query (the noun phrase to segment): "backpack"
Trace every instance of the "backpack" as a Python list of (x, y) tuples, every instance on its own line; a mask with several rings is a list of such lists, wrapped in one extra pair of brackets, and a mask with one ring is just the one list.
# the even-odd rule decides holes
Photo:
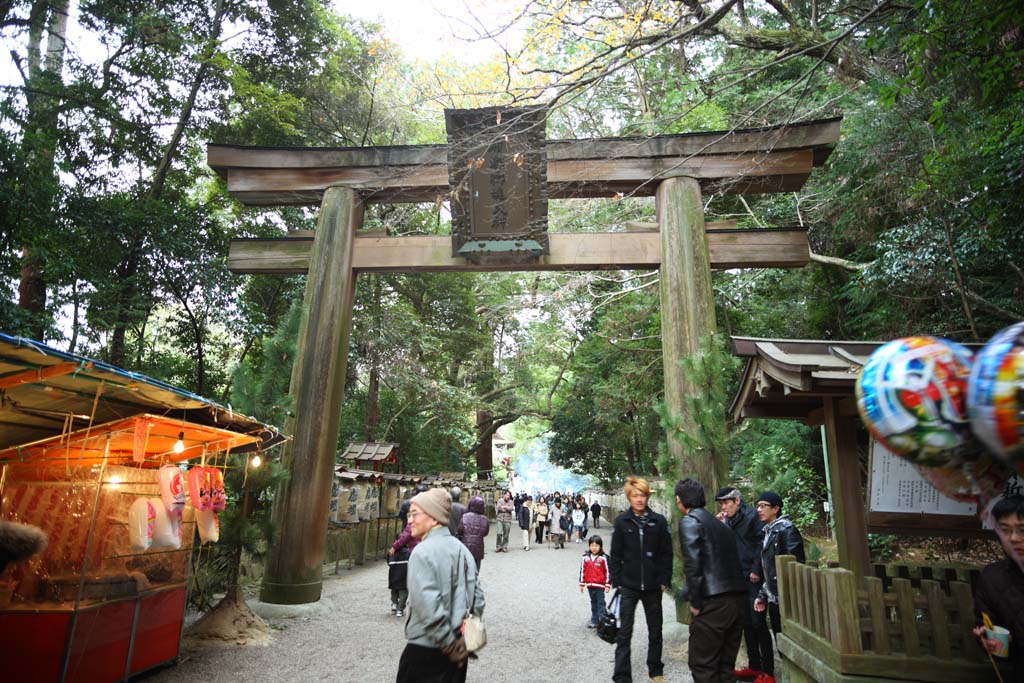
[(608, 643), (615, 643), (618, 634), (619, 628), (616, 612), (618, 611), (619, 597), (618, 589), (607, 606), (607, 612), (597, 625), (596, 630), (599, 637), (604, 641)]

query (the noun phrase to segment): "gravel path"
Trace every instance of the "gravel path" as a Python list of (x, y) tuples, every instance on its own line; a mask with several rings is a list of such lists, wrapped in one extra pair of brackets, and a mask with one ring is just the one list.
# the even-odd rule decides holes
[[(557, 551), (547, 544), (527, 551), (513, 545), (508, 553), (495, 554), (493, 527), (480, 575), (487, 601), (485, 613), (489, 642), (477, 661), (470, 664), (468, 680), (492, 683), (536, 683), (611, 679), (614, 646), (601, 641), (587, 626), (589, 622), (589, 599), (577, 589), (579, 564), (585, 545), (572, 543)], [(266, 647), (185, 649), (180, 664), (145, 677), (147, 682), (181, 682), (330, 681), (334, 683), (383, 683), (395, 680), (399, 658), (404, 647), (403, 620), (390, 616), (386, 563), (379, 561), (325, 577), (323, 592), (335, 607), (315, 616), (270, 620), (275, 629), (273, 643)], [(668, 681), (691, 682), (685, 660), (685, 636), (674, 622), (672, 599), (666, 595), (663, 602), (667, 624), (664, 656)], [(633, 638), (633, 669), (636, 682), (647, 681), (645, 660), (647, 633), (640, 606)], [(516, 528), (511, 543), (521, 539)]]

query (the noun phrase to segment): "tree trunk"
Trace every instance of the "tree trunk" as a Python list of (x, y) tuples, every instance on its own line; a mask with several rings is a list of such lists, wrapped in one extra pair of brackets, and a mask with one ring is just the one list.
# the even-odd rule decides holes
[[(41, 215), (52, 213), (54, 197), (52, 188), (47, 196), (46, 188), (55, 186), (55, 147), (58, 136), (58, 101), (55, 96), (63, 84), (62, 71), (66, 46), (67, 0), (36, 0), (30, 9), (27, 46), (28, 75), (25, 85), (27, 114), (24, 142), (31, 167), (28, 171), (28, 178), (36, 187), (42, 207)], [(19, 306), (31, 313), (27, 335), (43, 341), (48, 324), (46, 313), (46, 300), (45, 261), (33, 245), (25, 244), (23, 251), (21, 278), (19, 285)], [(41, 55), (44, 26), (47, 31), (45, 58)], [(43, 234), (42, 226), (36, 226), (35, 234)]]
[(493, 442), (492, 444), (493, 431), (487, 433), (490, 426), (493, 421), (493, 415), (486, 411), (480, 409), (477, 413), (477, 427), (478, 433), (482, 435), (476, 450), (476, 464), (478, 472), (482, 473), (486, 472), (486, 478), (491, 480), (493, 467)]

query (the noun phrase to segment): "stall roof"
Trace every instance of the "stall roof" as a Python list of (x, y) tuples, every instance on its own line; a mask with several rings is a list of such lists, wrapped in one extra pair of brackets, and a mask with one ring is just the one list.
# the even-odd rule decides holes
[[(730, 415), (737, 424), (745, 418), (797, 419), (809, 424), (821, 424), (822, 398), (831, 397), (852, 402), (859, 371), (876, 349), (886, 342), (868, 341), (795, 340), (746, 337), (731, 337), (733, 355), (747, 359), (739, 389), (730, 407)], [(975, 350), (981, 346), (967, 344)]]
[(140, 415), (162, 416), (193, 424), (254, 436), (253, 442), (239, 447), (239, 451), (267, 448), (286, 440), (277, 430), (207, 399), (164, 382), (93, 359), (61, 351), (39, 342), (0, 333), (0, 449), (36, 442), (55, 436)]
[(386, 461), (390, 459), (393, 461), (393, 457), (399, 445), (395, 443), (357, 442), (348, 443), (348, 445), (344, 452), (340, 454), (339, 458), (344, 460), (367, 461)]
[(828, 396), (840, 398), (853, 396), (855, 383), (860, 369), (874, 350), (884, 342), (868, 342), (770, 339), (747, 337), (732, 337), (732, 350), (735, 355), (747, 359), (740, 386), (730, 408), (731, 417), (737, 423), (746, 418), (764, 418), (795, 419), (811, 424), (821, 422), (817, 412), (822, 406), (822, 398)]
[[(92, 425), (78, 431), (0, 450), (0, 463), (7, 461), (91, 465), (107, 458), (157, 466), (165, 462), (175, 462), (238, 448), (259, 441), (259, 435), (242, 434), (228, 430), (184, 422), (175, 418), (146, 414), (99, 425)], [(182, 443), (179, 451), (175, 447), (179, 437)]]
[(346, 465), (339, 465), (335, 471), (337, 476), (343, 479), (352, 480), (374, 478), (379, 478), (384, 481), (391, 481), (401, 483), (417, 483), (424, 479), (422, 475), (417, 475), (377, 472), (369, 470), (364, 470), (350, 467)]

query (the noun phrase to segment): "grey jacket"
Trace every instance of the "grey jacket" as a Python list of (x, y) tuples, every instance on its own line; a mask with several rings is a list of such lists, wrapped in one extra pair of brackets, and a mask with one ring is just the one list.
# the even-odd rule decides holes
[(457, 539), (452, 536), (446, 526), (438, 526), (427, 534), (410, 557), (408, 568), (408, 616), (405, 626), (405, 635), (409, 643), (435, 649), (444, 648), (452, 642), (472, 604), (473, 614), (482, 615), (485, 603), (483, 592), (479, 584), (475, 561), (467, 548)]

